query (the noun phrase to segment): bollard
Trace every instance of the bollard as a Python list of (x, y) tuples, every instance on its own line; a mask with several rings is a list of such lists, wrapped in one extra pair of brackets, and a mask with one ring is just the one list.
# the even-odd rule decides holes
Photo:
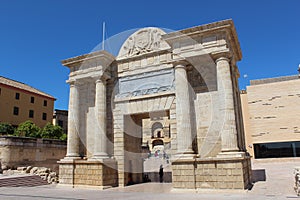
[(298, 197), (299, 195), (300, 197), (300, 167), (295, 167), (294, 170), (295, 182), (294, 189)]

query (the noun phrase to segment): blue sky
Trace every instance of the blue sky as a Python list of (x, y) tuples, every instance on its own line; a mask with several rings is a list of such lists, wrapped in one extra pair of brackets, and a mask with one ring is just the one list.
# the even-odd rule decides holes
[[(238, 35), (243, 55), (243, 59), (238, 64), (241, 75), (239, 87), (244, 88), (249, 84), (249, 80), (263, 78), (296, 74), (300, 59), (300, 0), (291, 0), (281, 1), (277, 0), (245, 1), (238, 0), (192, 1), (188, 0), (182, 1), (132, 1), (128, 0), (124, 1), (72, 0), (0, 0), (0, 75), (23, 82), (52, 95), (56, 98), (55, 109), (68, 109), (68, 86), (65, 82), (68, 78), (68, 69), (62, 66), (60, 60), (87, 53), (93, 49), (102, 41), (102, 21), (106, 22), (107, 37), (111, 36), (130, 29), (151, 26), (177, 30), (230, 18), (234, 21)], [(248, 77), (244, 78), (245, 73)]]

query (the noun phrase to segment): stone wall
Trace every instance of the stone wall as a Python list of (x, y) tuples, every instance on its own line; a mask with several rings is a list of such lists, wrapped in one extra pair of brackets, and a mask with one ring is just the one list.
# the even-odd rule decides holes
[(8, 136), (0, 136), (0, 156), (2, 169), (11, 168), (15, 168), (19, 166), (37, 166), (37, 167), (41, 166), (50, 168), (54, 171), (58, 172), (58, 166), (57, 161), (62, 158), (66, 155), (66, 146), (67, 146), (65, 141), (54, 140), (50, 139), (41, 139), (20, 137)]
[(215, 157), (221, 150), (221, 138), (220, 131), (222, 127), (222, 123), (219, 121), (225, 116), (219, 112), (219, 104), (218, 93), (214, 91), (214, 92), (198, 94), (194, 104), (195, 104), (196, 123), (197, 131), (197, 138), (198, 154), (202, 157)]
[(104, 189), (108, 187), (117, 186), (118, 184), (118, 178), (116, 162), (112, 161), (97, 161), (77, 160), (72, 161), (59, 161), (59, 170), (60, 174), (59, 179), (59, 183), (63, 185), (89, 186), (94, 186), (99, 188)]

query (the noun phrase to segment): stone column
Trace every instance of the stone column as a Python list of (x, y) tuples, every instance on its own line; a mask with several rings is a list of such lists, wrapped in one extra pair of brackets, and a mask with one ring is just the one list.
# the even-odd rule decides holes
[(99, 78), (101, 79), (96, 80), (96, 84), (95, 105), (95, 113), (96, 119), (95, 123), (96, 123), (94, 135), (94, 147), (93, 158), (95, 159), (100, 158), (100, 159), (104, 158), (108, 158), (107, 150), (107, 146), (106, 125), (106, 78), (104, 77)]
[(67, 151), (66, 158), (69, 159), (78, 159), (80, 155), (79, 154), (79, 146), (80, 142), (79, 133), (79, 91), (78, 87), (75, 83), (75, 81), (71, 81), (73, 82), (69, 82), (70, 86), (69, 101), (68, 122), (68, 134), (67, 147)]
[(235, 115), (233, 89), (233, 85), (231, 75), (231, 67), (228, 58), (224, 57), (219, 57), (216, 61), (218, 91), (220, 100), (220, 104), (221, 108), (220, 107), (221, 116), (223, 116), (223, 119), (221, 119), (222, 126), (221, 127), (221, 133), (222, 147), (221, 152), (233, 152), (238, 151), (237, 131)]
[(191, 114), (190, 101), (189, 86), (185, 64), (186, 63), (180, 62), (182, 63), (177, 63), (175, 66), (175, 76), (176, 98), (176, 109), (177, 131), (177, 153), (179, 157), (194, 157), (194, 152), (192, 148), (192, 142), (193, 140), (191, 122)]

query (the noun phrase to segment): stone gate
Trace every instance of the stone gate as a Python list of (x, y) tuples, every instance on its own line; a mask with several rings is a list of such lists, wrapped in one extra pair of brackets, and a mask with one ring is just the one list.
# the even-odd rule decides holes
[(245, 149), (242, 117), (238, 83), (239, 72), (236, 64), (242, 57), (240, 48), (233, 22), (228, 20), (218, 22), (168, 33), (158, 28), (143, 28), (130, 35), (122, 46), (117, 57), (103, 50), (79, 56), (62, 61), (62, 64), (70, 69), (70, 73), (68, 82), (70, 85), (68, 139), (67, 155), (60, 162), (60, 184), (64, 184), (78, 186), (82, 185), (95, 186), (102, 188), (117, 186), (125, 186), (131, 183), (141, 183), (143, 179), (143, 164), (144, 154), (142, 148), (145, 143), (143, 131), (143, 121), (159, 116), (168, 121), (168, 129), (170, 139), (173, 188), (198, 190), (205, 189), (245, 189), (250, 185), (251, 173), (250, 159)]

